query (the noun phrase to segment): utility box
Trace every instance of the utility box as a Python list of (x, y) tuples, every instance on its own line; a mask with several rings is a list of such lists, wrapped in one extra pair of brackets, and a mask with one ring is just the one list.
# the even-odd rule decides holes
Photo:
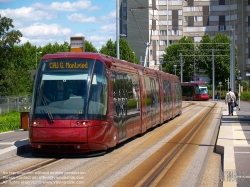
[(29, 128), (29, 124), (28, 126), (29, 122), (29, 112), (21, 112), (21, 116), (20, 114), (21, 120), (21, 129), (26, 130), (30, 129)]

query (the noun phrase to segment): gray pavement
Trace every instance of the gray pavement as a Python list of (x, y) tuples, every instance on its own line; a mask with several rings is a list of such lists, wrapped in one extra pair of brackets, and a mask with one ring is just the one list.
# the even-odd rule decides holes
[(23, 152), (28, 151), (30, 150), (28, 138), (28, 131), (25, 131), (21, 129), (20, 130), (12, 131), (1, 133), (0, 134), (0, 160), (4, 159), (11, 156), (23, 153)]
[(240, 108), (235, 108), (233, 117), (228, 115), (228, 109), (226, 104), (224, 104), (222, 114), (220, 128), (218, 136), (216, 148), (216, 152), (217, 152), (223, 155), (223, 171), (222, 176), (223, 182), (223, 186), (227, 187), (228, 186), (234, 186), (243, 187), (250, 186), (250, 144), (249, 146), (250, 140), (250, 102), (240, 101)]

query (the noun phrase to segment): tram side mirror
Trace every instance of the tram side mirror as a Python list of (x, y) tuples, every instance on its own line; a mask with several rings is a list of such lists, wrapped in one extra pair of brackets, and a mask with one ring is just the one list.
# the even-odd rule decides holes
[(31, 80), (34, 81), (36, 76), (37, 70), (28, 70), (28, 71), (31, 75)]

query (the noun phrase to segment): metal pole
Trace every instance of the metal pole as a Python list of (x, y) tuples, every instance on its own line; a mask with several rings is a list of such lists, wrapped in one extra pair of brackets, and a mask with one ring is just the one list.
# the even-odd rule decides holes
[(144, 67), (146, 67), (147, 66), (148, 68), (147, 63), (148, 49), (150, 45), (150, 43), (147, 43), (146, 46), (145, 56), (144, 63)]
[(117, 42), (116, 47), (117, 59), (120, 59), (119, 48), (119, 0), (117, 0), (116, 3), (116, 44)]
[(241, 93), (240, 95), (241, 88), (240, 90), (241, 85), (240, 82), (242, 79), (240, 72), (240, 71), (239, 69), (238, 74), (239, 87), (238, 98), (238, 102), (239, 100), (238, 105), (239, 111), (240, 109), (240, 97)]
[(36, 53), (36, 70), (37, 68), (37, 51)]
[(230, 82), (229, 80), (230, 86), (228, 87), (232, 88), (232, 81), (233, 83), (232, 78), (233, 80), (232, 75), (232, 68), (233, 70), (232, 65), (232, 43), (230, 46)]
[(239, 81), (239, 88), (238, 99), (239, 103), (238, 101), (238, 107), (240, 111), (240, 86), (241, 88), (240, 83)]
[(219, 95), (221, 101), (221, 83), (220, 85), (220, 94)]
[(233, 92), (234, 90), (235, 92), (235, 30), (233, 30), (233, 37), (232, 41), (233, 39), (232, 44), (233, 44), (232, 47), (232, 87), (231, 87)]
[(194, 51), (194, 76), (193, 74), (194, 78), (194, 82), (196, 82), (195, 71), (195, 49)]
[(232, 30), (232, 45), (230, 45), (230, 86), (232, 91), (235, 91), (235, 56), (234, 52), (235, 46), (235, 32), (236, 31)]
[(167, 48), (168, 46), (168, 42), (169, 44), (168, 37), (168, 31), (169, 33), (168, 28), (168, 24), (169, 26), (168, 20), (169, 22), (168, 13), (169, 15), (168, 5), (168, 3), (169, 5), (168, 0), (167, 1)]
[(160, 59), (160, 71), (162, 71), (162, 65), (163, 59)]
[(212, 84), (213, 84), (212, 87), (212, 96), (214, 102), (214, 98), (215, 86), (215, 77), (214, 62), (214, 49), (212, 49), (212, 81), (213, 79)]
[(182, 58), (182, 53), (180, 53), (180, 57), (181, 71), (181, 84), (183, 81), (183, 71)]

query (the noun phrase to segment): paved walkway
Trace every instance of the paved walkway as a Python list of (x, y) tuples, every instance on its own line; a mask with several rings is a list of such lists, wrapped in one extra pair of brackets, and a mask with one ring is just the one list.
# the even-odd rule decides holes
[(240, 101), (240, 111), (238, 107), (234, 110), (234, 115), (229, 117), (228, 113), (228, 109), (226, 103), (223, 107), (221, 122), (220, 129), (217, 141), (216, 152), (223, 154), (223, 174), (221, 175), (223, 180), (223, 187), (236, 187), (234, 186), (242, 187), (246, 187), (250, 186), (250, 144), (250, 102)]
[(0, 133), (0, 160), (4, 159), (13, 155), (20, 154), (24, 151), (27, 150), (29, 150), (28, 131), (20, 130), (16, 130), (18, 131), (13, 131), (2, 133)]

